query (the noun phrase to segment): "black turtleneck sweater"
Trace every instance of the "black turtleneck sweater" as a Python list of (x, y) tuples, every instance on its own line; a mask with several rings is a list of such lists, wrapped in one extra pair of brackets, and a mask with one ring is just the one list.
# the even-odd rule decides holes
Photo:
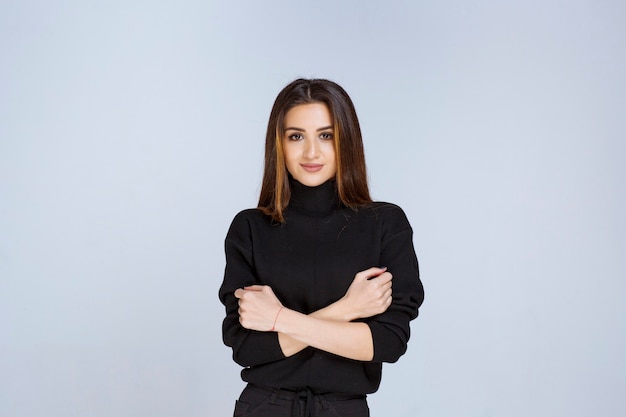
[[(409, 337), (409, 321), (416, 317), (423, 298), (423, 288), (419, 278), (418, 266), (412, 242), (412, 230), (403, 211), (394, 204), (375, 202), (355, 210), (345, 207), (338, 202), (335, 180), (316, 187), (307, 187), (292, 179), (290, 203), (285, 212), (285, 224), (277, 223), (257, 209), (244, 210), (234, 218), (225, 241), (226, 262), (225, 277), (218, 294), (226, 309), (226, 317), (223, 323), (223, 343), (233, 348), (233, 359), (243, 367), (242, 376), (244, 381), (270, 387), (296, 390), (308, 387), (316, 393), (340, 392), (354, 394), (367, 394), (378, 390), (383, 362), (395, 362), (406, 350)], [(385, 266), (393, 276), (393, 302), (385, 313), (362, 320), (369, 325), (373, 337), (374, 357), (370, 362), (351, 360), (310, 347), (290, 357), (285, 357), (279, 345), (277, 333), (247, 330), (239, 324), (238, 303), (233, 293), (238, 288), (254, 284), (269, 285), (285, 307), (307, 314), (327, 306), (344, 296), (356, 273), (374, 266)]]

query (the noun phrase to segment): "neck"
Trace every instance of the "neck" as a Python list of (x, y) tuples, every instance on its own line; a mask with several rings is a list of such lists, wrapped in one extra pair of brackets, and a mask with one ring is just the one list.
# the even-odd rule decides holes
[(339, 199), (337, 195), (335, 180), (330, 180), (316, 187), (309, 187), (304, 185), (292, 178), (290, 178), (291, 195), (288, 210), (303, 212), (310, 215), (321, 216), (331, 214), (333, 210), (339, 206)]

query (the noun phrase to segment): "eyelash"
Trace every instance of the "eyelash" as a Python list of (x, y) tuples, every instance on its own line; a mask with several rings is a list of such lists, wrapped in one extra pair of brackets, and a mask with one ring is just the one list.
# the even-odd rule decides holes
[(298, 141), (302, 139), (303, 139), (303, 135), (302, 135), (298, 133), (295, 133), (288, 136), (288, 139), (292, 141)]
[[(288, 138), (291, 141), (298, 141), (304, 139), (303, 135), (299, 133), (296, 133), (289, 135)], [(329, 132), (322, 132), (320, 135), (320, 139), (325, 140), (333, 140), (333, 133)]]

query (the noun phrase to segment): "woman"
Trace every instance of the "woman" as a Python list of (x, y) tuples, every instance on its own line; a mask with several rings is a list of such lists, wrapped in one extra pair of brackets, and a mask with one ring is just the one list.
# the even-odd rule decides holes
[(369, 416), (365, 395), (377, 391), (381, 377), (382, 362), (395, 362), (406, 350), (409, 334), (409, 322), (416, 317), (424, 296), (412, 240), (412, 230), (402, 209), (389, 203), (372, 202), (369, 194), (361, 134), (355, 109), (347, 93), (332, 81), (299, 79), (286, 86), (278, 95), (270, 115), (266, 138), (264, 174), (258, 208), (241, 211), (232, 222), (225, 241), (226, 259), (225, 278), (218, 294), (226, 309), (223, 331), (224, 342), (233, 349), (233, 359), (243, 367), (242, 377), (248, 384), (236, 404), (234, 416)]

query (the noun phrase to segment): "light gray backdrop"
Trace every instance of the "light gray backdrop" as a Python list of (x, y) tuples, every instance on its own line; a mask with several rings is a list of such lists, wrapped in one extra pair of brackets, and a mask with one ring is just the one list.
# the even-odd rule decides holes
[(414, 325), (408, 353), (396, 364), (385, 366), (382, 388), (371, 399), (372, 416), (485, 417), (626, 416), (626, 233), (625, 210), (626, 8), (623, 1), (285, 1), (2, 1), (0, 9), (0, 417), (228, 416), (243, 384), (219, 333), (223, 310), (216, 297), (224, 266), (222, 238), (237, 211), (255, 205), (260, 182), (265, 124), (276, 93), (295, 77), (326, 77), (341, 83), (353, 97), (363, 125), (373, 196), (402, 205), (412, 222), (427, 299)]

